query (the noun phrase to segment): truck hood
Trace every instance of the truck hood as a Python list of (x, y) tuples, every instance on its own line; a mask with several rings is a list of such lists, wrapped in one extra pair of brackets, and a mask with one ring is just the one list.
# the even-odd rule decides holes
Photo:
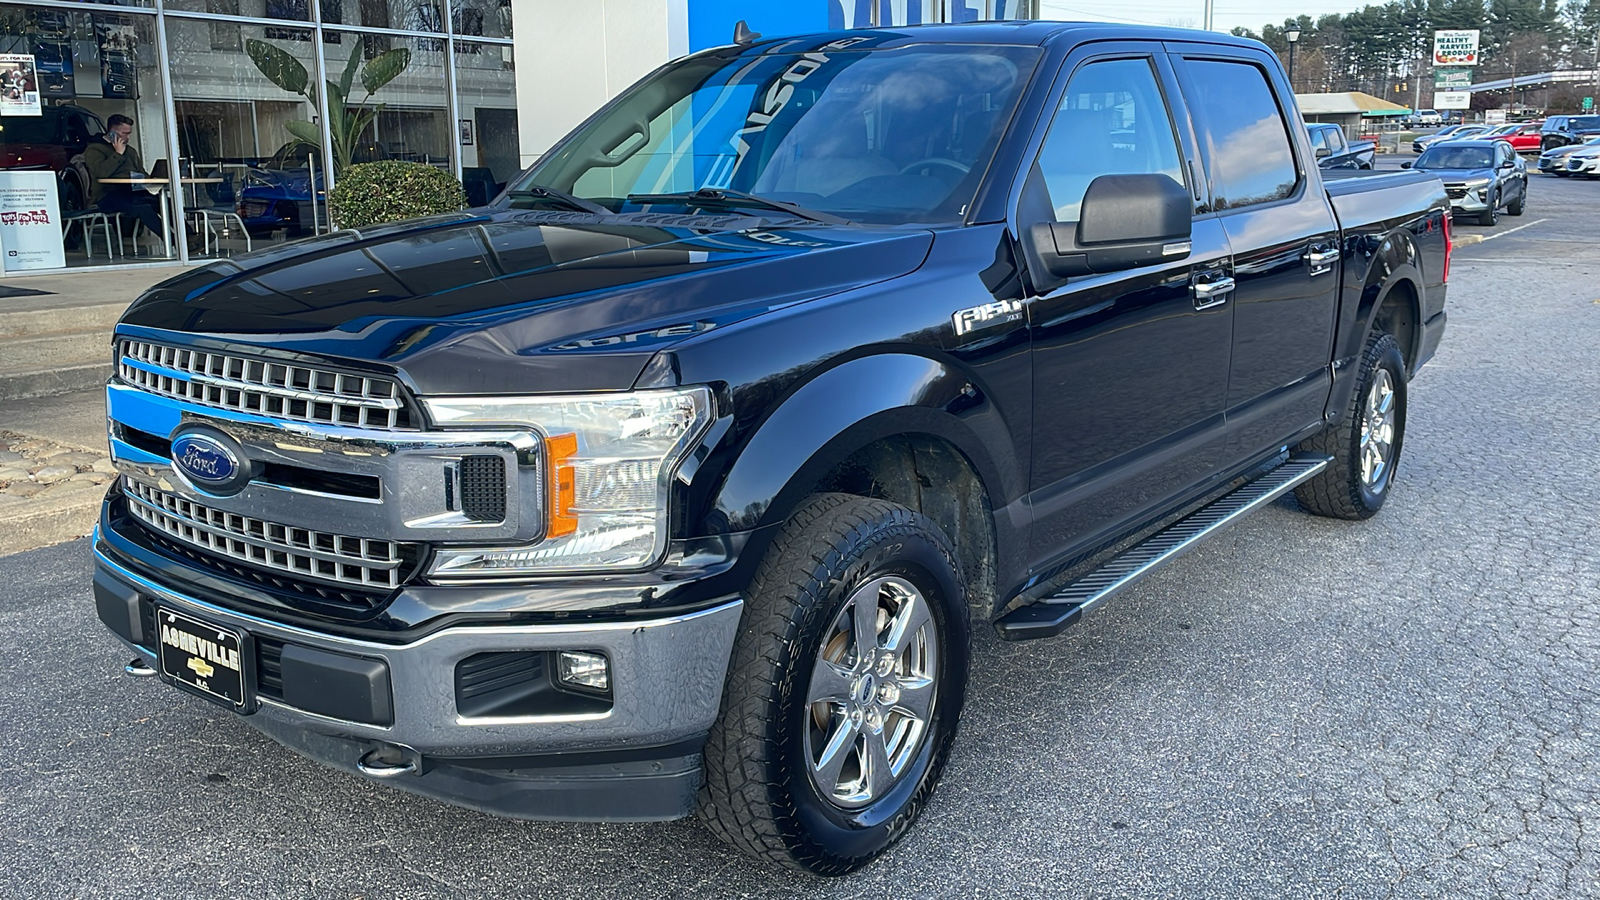
[(119, 333), (221, 348), (246, 345), (283, 353), (372, 362), (394, 368), (422, 394), (495, 394), (629, 389), (651, 357), (669, 344), (784, 306), (910, 273), (925, 260), (933, 234), (916, 229), (768, 223), (748, 216), (622, 215), (604, 219), (579, 213), (482, 210), (315, 238), (204, 266), (155, 286), (129, 308), (118, 327)]

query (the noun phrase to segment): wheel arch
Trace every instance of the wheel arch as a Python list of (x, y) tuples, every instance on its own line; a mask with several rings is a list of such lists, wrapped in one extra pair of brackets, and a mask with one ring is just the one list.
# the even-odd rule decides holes
[(758, 560), (778, 528), (812, 493), (834, 491), (889, 500), (926, 514), (950, 537), (968, 574), (970, 596), (990, 614), (1002, 553), (1013, 551), (1006, 536), (997, 533), (995, 513), (1020, 487), (1020, 466), (1006, 425), (983, 387), (972, 375), (937, 359), (909, 353), (887, 353), (855, 358), (814, 375), (784, 394), (741, 441), (704, 508), (707, 531), (753, 531), (745, 552)]

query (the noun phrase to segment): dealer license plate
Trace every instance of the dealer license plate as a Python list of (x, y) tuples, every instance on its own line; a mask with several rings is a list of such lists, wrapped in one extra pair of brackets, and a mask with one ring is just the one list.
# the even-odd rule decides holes
[(158, 607), (156, 613), (159, 670), (164, 680), (241, 712), (252, 711), (249, 676), (251, 667), (248, 637), (237, 631), (212, 624), (169, 609)]

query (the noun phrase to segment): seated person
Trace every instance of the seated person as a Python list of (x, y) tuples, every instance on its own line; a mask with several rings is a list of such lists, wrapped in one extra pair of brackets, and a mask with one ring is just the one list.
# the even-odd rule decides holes
[[(132, 216), (157, 236), (163, 234), (162, 217), (157, 196), (131, 184), (105, 184), (102, 179), (130, 177), (147, 173), (137, 149), (129, 143), (134, 121), (125, 115), (114, 114), (108, 118), (108, 132), (99, 139), (90, 141), (84, 152), (84, 163), (91, 177), (91, 205), (104, 212)], [(188, 248), (192, 254), (200, 247), (200, 236), (184, 223)]]

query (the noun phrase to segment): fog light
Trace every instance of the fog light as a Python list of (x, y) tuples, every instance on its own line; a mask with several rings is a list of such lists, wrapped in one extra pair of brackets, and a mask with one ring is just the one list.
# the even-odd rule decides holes
[(604, 692), (610, 690), (609, 668), (607, 659), (602, 655), (597, 653), (577, 651), (558, 651), (557, 679), (563, 686), (583, 690)]

